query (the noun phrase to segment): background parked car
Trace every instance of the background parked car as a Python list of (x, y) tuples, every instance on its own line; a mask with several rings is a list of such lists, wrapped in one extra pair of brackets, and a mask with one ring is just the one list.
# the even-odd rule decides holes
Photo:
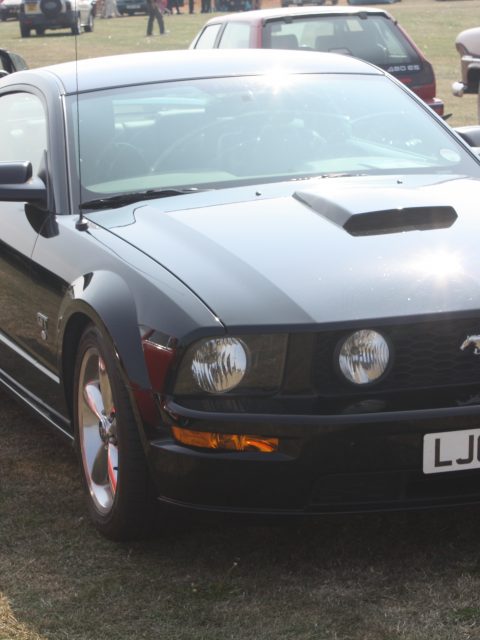
[(247, 12), (214, 17), (207, 22), (191, 44), (191, 48), (259, 48), (298, 49), (346, 54), (371, 62), (395, 76), (412, 90), (440, 115), (444, 114), (444, 103), (436, 97), (436, 83), (432, 65), (393, 17), (385, 10), (373, 8), (327, 7), (301, 7)]
[(10, 18), (17, 19), (19, 12), (20, 8), (21, 0), (0, 0), (0, 20), (5, 21)]
[[(322, 5), (326, 4), (326, 0), (282, 0), (281, 7), (293, 6), (314, 5)], [(333, 5), (338, 5), (338, 0), (328, 0)]]
[(382, 4), (393, 4), (397, 2), (400, 2), (402, 0), (347, 0), (348, 4), (351, 5), (361, 5)]
[(94, 30), (95, 3), (90, 0), (22, 0), (19, 15), (21, 37), (29, 37), (32, 29), (39, 35), (44, 35), (45, 30), (70, 29), (73, 35), (79, 35), (84, 29), (87, 33)]
[(461, 57), (461, 81), (454, 82), (452, 86), (452, 91), (455, 96), (460, 97), (465, 93), (473, 94), (477, 94), (477, 119), (480, 124), (480, 87), (479, 83), (480, 79), (480, 27), (475, 27), (461, 32), (457, 37), (455, 43), (456, 48)]
[(126, 14), (131, 16), (137, 13), (147, 14), (147, 0), (117, 0), (117, 8), (118, 12), (122, 15)]

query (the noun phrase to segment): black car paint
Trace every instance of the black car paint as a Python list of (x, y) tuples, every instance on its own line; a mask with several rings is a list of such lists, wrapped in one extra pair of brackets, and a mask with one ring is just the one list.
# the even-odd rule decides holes
[[(225, 193), (200, 193), (129, 206), (112, 211), (85, 213), (86, 227), (79, 228), (75, 183), (70, 182), (65, 144), (65, 120), (58, 94), (74, 93), (77, 81), (72, 67), (65, 67), (68, 74), (61, 79), (50, 71), (28, 72), (0, 84), (0, 94), (28, 86), (45, 101), (50, 126), (49, 189), (51, 207), (47, 211), (22, 203), (0, 202), (1, 241), (0, 246), (0, 297), (16, 303), (2, 305), (0, 351), (1, 363), (0, 382), (52, 423), (70, 435), (71, 363), (81, 329), (89, 319), (102, 328), (116, 349), (132, 398), (140, 392), (153, 393), (137, 326), (157, 327), (160, 318), (163, 333), (178, 337), (180, 351), (198, 337), (264, 329), (299, 334), (331, 327), (346, 329), (427, 318), (434, 313), (471, 317), (473, 326), (478, 322), (478, 283), (469, 276), (461, 283), (452, 280), (448, 298), (440, 305), (430, 282), (422, 283), (412, 300), (412, 279), (401, 270), (415, 249), (444, 241), (444, 230), (355, 238), (292, 197), (297, 192), (330, 190), (333, 203), (346, 185), (354, 191), (356, 178), (336, 178), (333, 187), (307, 182), (244, 187)], [(473, 472), (455, 474), (451, 494), (437, 499), (434, 488), (442, 479), (427, 480), (425, 494), (412, 499), (404, 492), (421, 480), (419, 446), (424, 433), (478, 425), (479, 404), (381, 412), (360, 411), (326, 416), (315, 413), (236, 411), (236, 401), (224, 401), (222, 409), (190, 406), (168, 396), (169, 380), (161, 420), (150, 426), (136, 416), (160, 499), (212, 509), (293, 512), (391, 508), (480, 499)], [(176, 445), (167, 432), (174, 415), (200, 429), (234, 432), (248, 424), (248, 433), (283, 437), (279, 453), (204, 453)], [(448, 203), (461, 214), (450, 230), (471, 256), (470, 273), (475, 273), (477, 252), (476, 241), (475, 180), (460, 180)], [(441, 177), (419, 178), (398, 176), (371, 180), (371, 186), (385, 185), (382, 202), (390, 189), (400, 190), (402, 203), (411, 191), (424, 193), (432, 206), (452, 192), (452, 186)], [(332, 270), (332, 257), (319, 255), (314, 239), (308, 253), (301, 244), (304, 227), (337, 246), (337, 281), (330, 285), (319, 280), (312, 298), (312, 256), (323, 261), (322, 270)], [(286, 277), (293, 260), (302, 259), (302, 268), (295, 276), (289, 296), (281, 290), (267, 270), (275, 263)], [(248, 237), (245, 214), (275, 235), (260, 241), (253, 257), (246, 252)], [(361, 269), (367, 255), (376, 259), (369, 273), (374, 291), (360, 293)], [(104, 85), (106, 74), (86, 61), (91, 89)], [(227, 243), (218, 216), (228, 216), (239, 240)], [(193, 74), (190, 57), (188, 68), (165, 67), (165, 75)], [(185, 258), (197, 250), (195, 270), (182, 272)], [(255, 56), (237, 64), (247, 72), (256, 72)], [(471, 482), (471, 489), (459, 499), (454, 486)], [(225, 285), (237, 282), (236, 294), (225, 300)], [(124, 80), (124, 68), (109, 80), (113, 85)], [(152, 72), (138, 69), (139, 83)], [(78, 78), (80, 89), (85, 89), (81, 72)], [(49, 320), (39, 324), (38, 313)], [(345, 260), (338, 247), (345, 246)], [(271, 406), (282, 407), (280, 398)], [(219, 63), (217, 74), (226, 72)]]

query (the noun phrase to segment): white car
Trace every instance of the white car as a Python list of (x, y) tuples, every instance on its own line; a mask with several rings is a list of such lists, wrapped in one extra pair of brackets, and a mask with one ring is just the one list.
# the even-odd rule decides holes
[(93, 31), (95, 12), (95, 1), (89, 0), (21, 0), (19, 16), (21, 37), (29, 37), (33, 28), (38, 36), (44, 35), (45, 30), (69, 28), (73, 35), (79, 35), (83, 30), (87, 32)]
[(18, 18), (20, 8), (21, 0), (0, 0), (0, 20), (5, 21), (9, 18)]

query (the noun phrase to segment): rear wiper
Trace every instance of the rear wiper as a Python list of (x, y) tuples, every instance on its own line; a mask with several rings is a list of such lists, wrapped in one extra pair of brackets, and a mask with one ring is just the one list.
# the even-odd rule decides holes
[(97, 199), (85, 202), (80, 205), (80, 210), (100, 210), (106, 208), (114, 208), (145, 200), (197, 193), (205, 190), (192, 187), (189, 188), (179, 189), (170, 188), (166, 189), (155, 189), (138, 192), (134, 192)]

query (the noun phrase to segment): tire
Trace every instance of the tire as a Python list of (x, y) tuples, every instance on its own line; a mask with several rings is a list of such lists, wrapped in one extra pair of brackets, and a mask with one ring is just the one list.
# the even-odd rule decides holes
[(89, 33), (94, 31), (94, 17), (92, 12), (90, 12), (88, 17), (88, 21), (86, 25), (84, 27), (85, 32)]
[(20, 27), (20, 31), (22, 39), (23, 38), (30, 37), (31, 30), (30, 29), (30, 28), (25, 26), (21, 24)]
[(82, 22), (80, 19), (80, 15), (78, 14), (75, 19), (74, 25), (73, 23), (72, 26), (72, 35), (77, 36), (79, 36), (82, 32)]
[(43, 27), (37, 27), (35, 30), (37, 36), (44, 36), (45, 30)]
[(146, 460), (131, 405), (129, 395), (122, 380), (119, 365), (109, 344), (97, 327), (89, 325), (84, 332), (79, 343), (74, 372), (74, 424), (76, 448), (83, 482), (86, 489), (88, 509), (95, 526), (105, 536), (114, 540), (126, 540), (139, 537), (143, 532), (152, 511)]

